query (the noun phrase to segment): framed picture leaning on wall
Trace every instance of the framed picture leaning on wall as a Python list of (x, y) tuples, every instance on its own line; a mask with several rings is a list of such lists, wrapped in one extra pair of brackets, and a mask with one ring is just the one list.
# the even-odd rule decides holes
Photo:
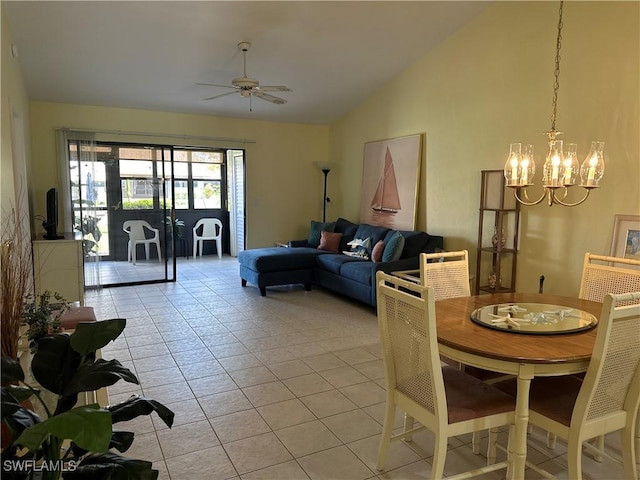
[(612, 256), (636, 260), (640, 260), (640, 215), (615, 215), (614, 225), (610, 255)]
[(362, 185), (362, 191), (360, 215), (360, 223), (386, 227), (397, 230), (414, 230), (416, 225), (418, 184), (419, 178), (422, 141), (422, 133), (409, 136), (365, 143)]

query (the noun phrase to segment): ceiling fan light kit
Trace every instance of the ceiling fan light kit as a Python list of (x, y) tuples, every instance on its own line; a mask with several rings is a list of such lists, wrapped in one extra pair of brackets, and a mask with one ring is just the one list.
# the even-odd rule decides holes
[[(232, 80), (230, 85), (223, 85), (203, 83), (198, 83), (197, 85), (211, 86), (223, 88), (230, 88), (235, 90), (232, 92), (227, 92), (203, 99), (206, 100), (212, 100), (239, 92), (241, 96), (247, 98), (251, 101), (251, 97), (255, 96), (271, 103), (278, 105), (286, 104), (286, 100), (264, 92), (288, 92), (292, 91), (289, 87), (281, 85), (277, 86), (260, 86), (259, 81), (247, 76), (246, 59), (246, 55), (251, 45), (249, 42), (239, 42), (238, 47), (243, 53), (243, 75)], [(250, 112), (251, 110), (251, 102), (250, 104)]]

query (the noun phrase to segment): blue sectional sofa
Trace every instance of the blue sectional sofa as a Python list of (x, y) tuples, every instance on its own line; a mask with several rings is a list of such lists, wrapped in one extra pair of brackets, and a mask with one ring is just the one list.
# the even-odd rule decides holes
[[(340, 218), (335, 222), (326, 223), (312, 222), (308, 239), (289, 242), (289, 248), (265, 248), (242, 251), (239, 255), (240, 273), (243, 287), (248, 282), (258, 286), (264, 297), (267, 286), (302, 283), (309, 291), (313, 283), (373, 306), (376, 304), (375, 274), (380, 270), (386, 272), (419, 269), (419, 253), (430, 253), (443, 248), (443, 238), (418, 231), (395, 231), (388, 228), (356, 223)], [(331, 235), (334, 244), (329, 247), (322, 241)], [(359, 247), (350, 245), (356, 239), (364, 241), (364, 246)], [(358, 255), (353, 251), (360, 249)]]

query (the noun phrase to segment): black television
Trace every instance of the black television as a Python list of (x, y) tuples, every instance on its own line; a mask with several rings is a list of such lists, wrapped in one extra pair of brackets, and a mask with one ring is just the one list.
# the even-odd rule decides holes
[(64, 237), (57, 235), (58, 219), (58, 197), (56, 188), (52, 188), (47, 191), (46, 200), (46, 208), (47, 214), (46, 219), (42, 224), (46, 231), (44, 238), (48, 240), (59, 239)]

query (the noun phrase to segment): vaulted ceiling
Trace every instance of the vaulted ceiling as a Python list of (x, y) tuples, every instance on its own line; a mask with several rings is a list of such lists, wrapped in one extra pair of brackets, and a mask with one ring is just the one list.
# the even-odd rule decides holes
[[(34, 100), (238, 117), (273, 121), (327, 124), (337, 119), (388, 82), (418, 58), (443, 41), (486, 8), (488, 2), (428, 1), (284, 1), (82, 1), (78, 2), (38, 1), (3, 1), (2, 5), (30, 98)], [(252, 42), (247, 57), (247, 75), (260, 81), (260, 85), (287, 85), (292, 92), (270, 92), (288, 101), (280, 106), (254, 97), (250, 100), (234, 93), (211, 101), (202, 99), (230, 91), (224, 88), (195, 85), (201, 83), (230, 85), (233, 78), (242, 76), (243, 64), (238, 42)]]

